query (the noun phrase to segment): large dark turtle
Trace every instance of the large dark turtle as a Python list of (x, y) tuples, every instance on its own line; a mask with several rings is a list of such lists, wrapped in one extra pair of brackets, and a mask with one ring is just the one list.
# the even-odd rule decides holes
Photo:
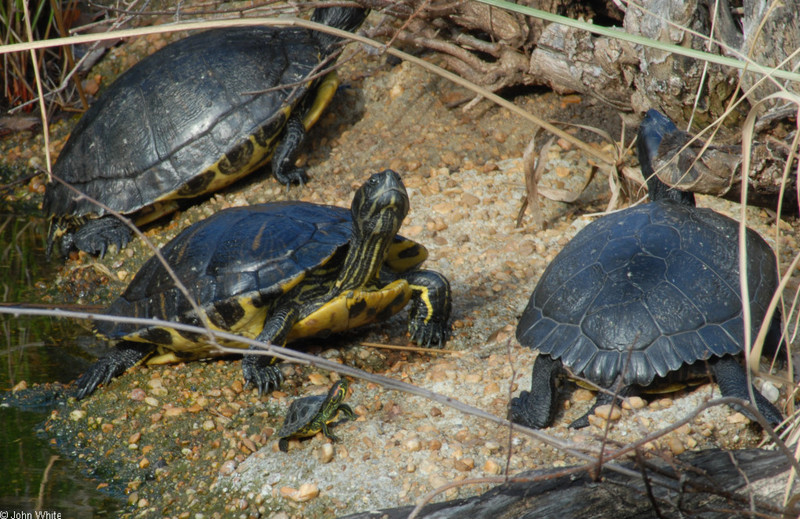
[[(424, 345), (443, 345), (447, 338), (451, 299), (449, 284), (441, 274), (416, 268), (428, 257), (425, 247), (396, 234), (409, 209), (409, 199), (398, 173), (387, 170), (373, 175), (356, 191), (350, 209), (300, 202), (279, 202), (224, 210), (186, 229), (162, 248), (161, 253), (201, 308), (205, 310), (212, 327), (278, 345), (300, 338), (338, 332), (392, 316), (410, 301), (409, 330), (412, 341)], [(78, 379), (79, 399), (91, 393), (98, 386), (143, 360), (155, 363), (210, 356), (215, 353), (203, 334), (188, 333), (161, 326), (141, 327), (133, 324), (97, 320), (97, 331), (106, 337), (120, 341), (108, 355), (98, 360)], [(145, 263), (122, 295), (106, 310), (107, 315), (155, 318), (199, 325), (201, 321), (156, 256)], [(279, 385), (283, 376), (272, 358), (261, 355), (244, 355), (243, 368), (245, 380), (264, 392)]]
[[(750, 401), (746, 376), (736, 357), (744, 349), (744, 329), (739, 279), (738, 223), (709, 209), (695, 208), (693, 194), (669, 188), (654, 175), (651, 162), (664, 135), (678, 130), (670, 120), (654, 110), (648, 111), (638, 133), (638, 155), (648, 186), (651, 203), (607, 215), (586, 226), (561, 251), (543, 273), (516, 327), (519, 343), (540, 351), (533, 368), (531, 392), (524, 391), (510, 403), (510, 419), (523, 425), (539, 428), (551, 425), (557, 406), (554, 380), (564, 364), (575, 374), (608, 389), (620, 379), (627, 390), (632, 386), (646, 387), (668, 378), (689, 376), (691, 371), (710, 369), (723, 395)], [(758, 234), (748, 228), (746, 238), (748, 286), (754, 338), (764, 319), (766, 309), (777, 287), (778, 277), (774, 252)], [(782, 421), (781, 413), (755, 389), (756, 406), (772, 425)], [(780, 341), (780, 317), (774, 319), (769, 348), (776, 349)], [(572, 424), (574, 428), (589, 424), (586, 415)], [(597, 403), (610, 402), (612, 398), (601, 391)]]
[(328, 425), (337, 420), (340, 412), (351, 420), (356, 420), (357, 416), (349, 406), (343, 402), (347, 394), (349, 383), (346, 378), (342, 378), (334, 384), (326, 395), (307, 396), (294, 400), (290, 406), (282, 426), (276, 434), (279, 438), (279, 449), (284, 452), (288, 451), (289, 440), (293, 438), (305, 438), (314, 436), (321, 431), (328, 438), (333, 441), (339, 440), (330, 430)]
[[(89, 197), (117, 212), (130, 215), (138, 226), (178, 209), (177, 201), (211, 193), (254, 171), (271, 160), (273, 175), (283, 184), (304, 183), (308, 178), (303, 170), (295, 167), (296, 150), (331, 99), (339, 83), (334, 71), (321, 79), (313, 77), (329, 65), (326, 61), (340, 39), (304, 28), (236, 27), (197, 33), (169, 45), (148, 56), (118, 78), (78, 121), (53, 168), (53, 174)], [(74, 247), (101, 256), (110, 245), (124, 246), (130, 240), (130, 229), (86, 197), (82, 197), (56, 180), (47, 185), (42, 207), (54, 220), (49, 237), (48, 252), (56, 236), (62, 234), (62, 254)], [(312, 20), (349, 31), (359, 27), (365, 16), (364, 9), (333, 7), (314, 10)]]

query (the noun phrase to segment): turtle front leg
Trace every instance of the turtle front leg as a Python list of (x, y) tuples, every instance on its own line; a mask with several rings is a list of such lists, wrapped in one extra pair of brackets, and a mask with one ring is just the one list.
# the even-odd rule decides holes
[[(709, 360), (709, 365), (711, 370), (723, 396), (739, 398), (745, 401), (750, 401), (747, 378), (746, 373), (736, 358), (729, 356)], [(755, 399), (755, 405), (771, 426), (775, 427), (783, 421), (783, 417), (778, 409), (757, 390), (753, 387), (753, 392)], [(733, 408), (747, 416), (751, 421), (756, 421), (754, 416), (746, 409), (737, 405), (732, 405)]]
[[(243, 375), (247, 386), (251, 384), (257, 388), (260, 395), (279, 388), (284, 378), (281, 370), (275, 364), (279, 361), (274, 357), (267, 355), (251, 355), (245, 354), (242, 363)], [(261, 342), (279, 346), (283, 346), (290, 331), (299, 318), (299, 310), (294, 307), (277, 309), (266, 321), (263, 329), (257, 338)], [(253, 351), (261, 350), (254, 346), (248, 348)]]
[(401, 276), (406, 279), (412, 289), (411, 303), (409, 314), (409, 333), (412, 341), (421, 346), (429, 347), (433, 345), (443, 346), (448, 338), (450, 330), (449, 320), (452, 306), (450, 286), (448, 281), (444, 276), (437, 272), (426, 270), (412, 270)]
[(273, 174), (277, 180), (288, 187), (294, 183), (302, 185), (308, 182), (309, 178), (303, 168), (299, 168), (294, 166), (297, 156), (297, 152), (304, 141), (306, 137), (306, 130), (301, 116), (294, 111), (290, 115), (287, 121), (284, 129), (283, 136), (277, 145), (274, 151), (271, 163)]
[(76, 398), (80, 400), (93, 393), (99, 385), (106, 384), (113, 378), (123, 373), (132, 367), (142, 362), (156, 350), (156, 346), (152, 344), (123, 341), (118, 344), (106, 355), (100, 358), (93, 364), (76, 380), (77, 392)]
[(73, 247), (93, 255), (97, 255), (102, 258), (111, 245), (116, 245), (118, 251), (125, 247), (131, 239), (131, 231), (126, 224), (117, 218), (111, 215), (87, 221), (83, 226), (73, 233), (64, 234), (61, 244), (61, 252), (64, 256), (68, 255), (71, 248)]
[(509, 408), (508, 419), (518, 424), (537, 429), (547, 427), (552, 423), (556, 413), (557, 403), (556, 377), (561, 371), (561, 362), (553, 359), (548, 354), (539, 354), (533, 363), (531, 391), (522, 391), (519, 396), (512, 399)]

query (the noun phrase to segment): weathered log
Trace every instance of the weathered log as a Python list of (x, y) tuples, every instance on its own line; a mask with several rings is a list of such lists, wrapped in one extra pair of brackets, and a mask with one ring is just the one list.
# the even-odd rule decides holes
[[(561, 468), (526, 472), (518, 476), (529, 481), (515, 481), (498, 486), (480, 496), (426, 505), (418, 518), (441, 519), (458, 518), (485, 519), (537, 518), (542, 519), (589, 518), (639, 519), (644, 518), (684, 518), (701, 517), (705, 519), (740, 517), (782, 518), (798, 517), (800, 507), (797, 502), (784, 512), (782, 505), (783, 491), (790, 465), (785, 456), (777, 452), (755, 449), (736, 451), (712, 450), (683, 454), (669, 463), (662, 460), (651, 460), (638, 465), (631, 463), (625, 464), (639, 473), (635, 478), (605, 469), (597, 482), (585, 474), (556, 476)], [(406, 519), (413, 506), (347, 515), (345, 519)]]
[[(575, 92), (597, 99), (621, 111), (640, 113), (655, 107), (682, 126), (691, 120), (695, 129), (703, 128), (729, 112), (716, 132), (713, 144), (740, 146), (742, 123), (751, 106), (747, 100), (756, 100), (779, 89), (771, 80), (760, 84), (747, 94), (747, 99), (729, 111), (732, 102), (754, 86), (760, 75), (686, 58), (682, 56), (538, 20), (474, 2), (451, 2), (447, 0), (358, 0), (362, 4), (385, 11), (403, 20), (402, 27), (380, 26), (373, 34), (440, 54), (449, 68), (466, 78), (493, 91), (517, 85), (545, 85), (561, 93)], [(616, 25), (628, 32), (698, 50), (738, 57), (748, 56), (762, 65), (778, 65), (800, 46), (800, 0), (789, 0), (777, 4), (763, 0), (746, 0), (742, 9), (734, 9), (728, 0), (697, 0), (679, 1), (645, 0), (628, 4), (624, 13), (610, 0), (579, 2), (571, 0), (522, 0), (521, 4), (575, 18), (592, 18), (605, 25)], [(753, 155), (753, 167), (748, 173), (748, 202), (776, 209), (797, 112), (777, 104), (762, 108)], [(714, 174), (732, 180), (724, 190), (698, 190), (739, 201), (740, 185), (739, 159)], [(784, 68), (800, 67), (800, 56), (794, 56)], [(796, 178), (785, 186), (785, 194), (795, 193)], [(795, 199), (787, 201), (784, 210), (797, 211)], [(800, 84), (786, 83), (785, 89), (800, 92)], [(715, 43), (702, 36), (713, 34)]]

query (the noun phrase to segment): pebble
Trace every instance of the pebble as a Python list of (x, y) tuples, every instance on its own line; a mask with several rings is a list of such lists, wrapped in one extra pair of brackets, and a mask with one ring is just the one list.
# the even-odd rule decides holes
[(592, 401), (595, 397), (594, 393), (586, 389), (580, 388), (572, 392), (571, 400), (575, 402), (583, 402)]
[(765, 398), (775, 405), (780, 397), (780, 392), (775, 385), (768, 381), (764, 381), (761, 386), (760, 391)]
[(321, 447), (316, 450), (317, 457), (321, 463), (325, 464), (331, 462), (333, 458), (334, 454), (334, 449), (332, 444), (328, 443), (324, 443)]
[(413, 437), (404, 441), (403, 445), (405, 449), (410, 452), (415, 452), (421, 450), (421, 443), (418, 437)]
[(226, 476), (232, 474), (239, 464), (234, 460), (228, 460), (222, 464), (219, 470), (219, 475)]
[(86, 411), (80, 409), (76, 409), (76, 410), (71, 411), (69, 415), (71, 420), (75, 421), (79, 421), (86, 417), (87, 414)]
[(609, 403), (605, 405), (603, 405), (596, 407), (593, 413), (604, 420), (617, 421), (621, 418), (621, 411), (619, 407), (615, 406), (612, 407)]
[(631, 396), (622, 401), (622, 405), (623, 409), (631, 410), (632, 409), (641, 409), (647, 406), (647, 404), (645, 400), (638, 396)]
[(282, 496), (296, 502), (305, 502), (317, 497), (319, 495), (320, 491), (318, 487), (315, 483), (304, 483), (297, 489), (288, 486), (280, 488), (280, 492)]
[(144, 390), (140, 388), (135, 388), (130, 391), (129, 395), (129, 399), (136, 401), (141, 401), (145, 399), (146, 398), (146, 394)]
[(484, 472), (494, 475), (499, 475), (502, 471), (502, 467), (498, 463), (491, 459), (488, 459), (485, 463), (483, 467)]
[(454, 461), (454, 468), (459, 471), (463, 472), (467, 472), (472, 470), (475, 466), (475, 462), (473, 458), (461, 458)]

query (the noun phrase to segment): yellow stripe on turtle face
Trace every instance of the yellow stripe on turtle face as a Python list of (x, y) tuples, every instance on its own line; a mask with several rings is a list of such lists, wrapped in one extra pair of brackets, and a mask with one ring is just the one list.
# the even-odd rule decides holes
[(393, 282), (379, 290), (359, 289), (348, 291), (330, 301), (295, 324), (288, 336), (288, 341), (311, 336), (330, 333), (336, 333), (361, 326), (375, 321), (385, 319), (401, 310), (407, 303), (411, 296), (411, 289), (407, 282), (401, 279)]

